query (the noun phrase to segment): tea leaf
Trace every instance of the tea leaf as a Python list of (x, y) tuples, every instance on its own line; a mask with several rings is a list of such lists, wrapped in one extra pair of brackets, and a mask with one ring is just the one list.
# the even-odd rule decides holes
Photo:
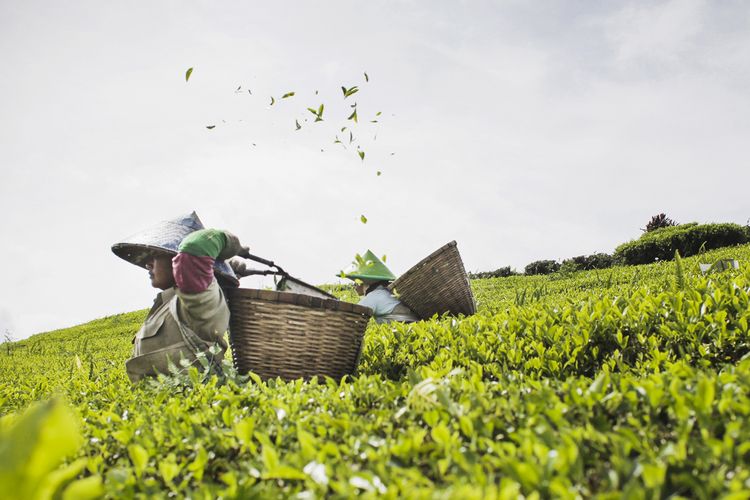
[(345, 99), (352, 95), (358, 92), (359, 90), (357, 86), (354, 86), (348, 89), (347, 88), (342, 86), (342, 91)]

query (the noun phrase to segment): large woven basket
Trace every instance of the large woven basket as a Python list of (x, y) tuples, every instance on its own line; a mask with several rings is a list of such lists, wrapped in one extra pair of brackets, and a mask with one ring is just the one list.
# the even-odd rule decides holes
[(425, 319), (429, 318), (436, 314), (441, 315), (445, 313), (453, 315), (463, 314), (472, 316), (476, 311), (476, 304), (470, 287), (468, 278), (455, 241), (451, 241), (431, 254), (414, 266), (392, 283), (391, 288), (396, 290), (400, 299), (416, 313), (420, 318)]
[(371, 315), (369, 308), (333, 299), (325, 299), (302, 294), (264, 290), (238, 288), (227, 291), (231, 313), (230, 328), (230, 344), (235, 368), (241, 373), (254, 372), (264, 379), (280, 377), (287, 380), (317, 376), (327, 376), (337, 379), (354, 372), (360, 355), (364, 333)]

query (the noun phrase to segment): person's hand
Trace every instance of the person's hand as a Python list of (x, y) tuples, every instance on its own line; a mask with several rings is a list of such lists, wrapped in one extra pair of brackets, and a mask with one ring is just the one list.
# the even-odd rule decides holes
[(249, 247), (241, 245), (239, 239), (233, 234), (228, 231), (223, 231), (226, 237), (226, 244), (217, 257), (217, 260), (226, 260), (237, 255), (241, 255), (249, 253)]
[(244, 277), (250, 275), (252, 270), (248, 268), (245, 260), (241, 258), (237, 257), (233, 257), (227, 261), (230, 266), (234, 272), (238, 277)]

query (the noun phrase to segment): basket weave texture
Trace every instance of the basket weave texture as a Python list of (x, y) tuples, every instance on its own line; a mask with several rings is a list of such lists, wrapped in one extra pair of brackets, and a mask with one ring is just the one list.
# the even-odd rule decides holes
[(455, 241), (451, 241), (431, 254), (414, 266), (392, 283), (391, 288), (396, 290), (399, 295), (399, 299), (412, 309), (420, 318), (425, 319), (446, 313), (453, 315), (463, 314), (468, 316), (476, 313), (476, 304), (470, 287), (468, 278)]
[(360, 356), (364, 333), (371, 315), (369, 308), (345, 302), (286, 292), (239, 288), (228, 290), (229, 307), (231, 312), (230, 327), (230, 344), (235, 368), (242, 374), (252, 371), (264, 379), (280, 377), (287, 380), (317, 376), (327, 376), (337, 379), (354, 372)]

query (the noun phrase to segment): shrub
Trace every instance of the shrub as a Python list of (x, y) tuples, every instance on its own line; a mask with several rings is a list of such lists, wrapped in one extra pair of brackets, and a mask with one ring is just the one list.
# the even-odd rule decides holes
[(711, 224), (703, 224), (691, 223), (663, 228), (644, 233), (640, 238), (623, 244), (617, 247), (614, 257), (625, 264), (631, 265), (651, 263), (657, 260), (671, 260), (677, 250), (683, 258), (699, 253), (702, 249), (707, 250), (740, 244), (750, 241), (750, 234), (747, 228), (734, 223)]
[(678, 225), (675, 221), (667, 217), (665, 213), (660, 213), (660, 214), (653, 216), (649, 222), (648, 222), (644, 231), (649, 232), (659, 229)]
[(524, 272), (527, 275), (544, 275), (553, 273), (559, 270), (562, 264), (554, 260), (538, 260), (540, 261), (535, 261), (529, 264), (525, 267)]
[(468, 275), (470, 279), (481, 279), (492, 278), (507, 277), (512, 276), (520, 274), (509, 266), (505, 266), (497, 269), (493, 271), (480, 272), (474, 273), (469, 272)]
[(615, 260), (613, 256), (605, 253), (596, 253), (589, 255), (583, 255), (563, 260), (562, 264), (563, 268), (577, 271), (582, 270), (604, 269), (614, 266)]

